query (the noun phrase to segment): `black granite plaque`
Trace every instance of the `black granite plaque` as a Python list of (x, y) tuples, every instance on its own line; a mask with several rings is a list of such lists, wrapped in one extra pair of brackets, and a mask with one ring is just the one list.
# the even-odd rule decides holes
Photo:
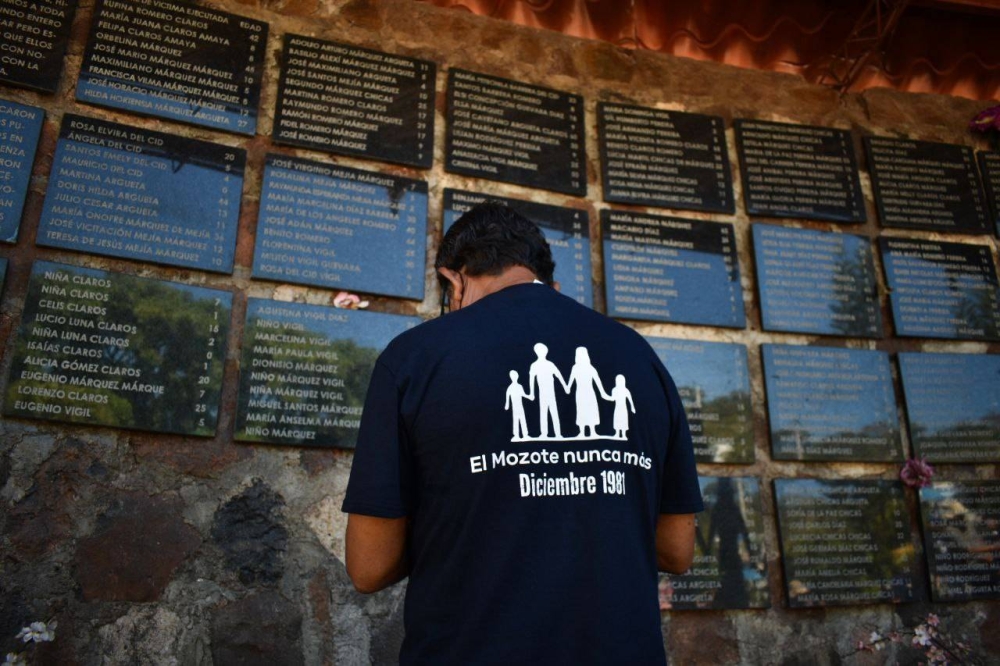
[(0, 0), (0, 33), (4, 47), (0, 56), (0, 81), (47, 92), (56, 92), (63, 68), (64, 57), (69, 40), (78, 0)]
[(696, 462), (704, 463), (754, 463), (753, 416), (746, 347), (739, 344), (647, 337), (648, 341), (669, 371), (677, 387), (686, 412), (691, 432)]
[(588, 306), (593, 307), (593, 297), (588, 212), (577, 209), (445, 188), (444, 193), (444, 231), (446, 232), (459, 217), (472, 207), (487, 200), (503, 202), (537, 224), (542, 230), (549, 244), (556, 267), (553, 278), (560, 283), (561, 292)]
[(88, 118), (66, 113), (60, 131), (37, 237), (39, 245), (226, 273), (232, 273), (246, 154), (240, 149)]
[(882, 338), (882, 323), (871, 247), (867, 237), (762, 224), (754, 224), (752, 229), (763, 326), (765, 330), (844, 336)]
[(989, 246), (890, 238), (880, 238), (879, 242), (890, 295), (890, 300), (896, 332), (898, 336), (993, 341), (1000, 340), (1000, 286)]
[(899, 425), (888, 354), (878, 351), (764, 344), (762, 350), (770, 427), (772, 458), (779, 460), (872, 461), (901, 461), (905, 458)]
[(614, 210), (601, 210), (601, 216), (608, 315), (612, 317), (741, 328), (746, 325), (734, 228), (732, 224), (700, 221)]
[(838, 605), (913, 601), (918, 597), (918, 579), (914, 571), (916, 560), (906, 503), (901, 483), (895, 481), (871, 480), (778, 479), (774, 480), (785, 582), (790, 608)]
[(250, 298), (242, 354), (238, 407), (235, 440), (296, 445), (354, 448), (370, 377), (378, 355), (395, 336), (420, 323), (420, 318)]
[(5, 283), (6, 271), (7, 273), (8, 260), (5, 258), (0, 258), (0, 297), (2, 297), (3, 290)]
[(430, 168), (433, 158), (436, 65), (432, 62), (361, 48), (350, 45), (286, 34), (284, 44), (284, 61), (280, 79), (273, 134), (276, 142), (332, 152)]
[(925, 547), (929, 568), (932, 599), (937, 602), (985, 599), (1000, 599), (1000, 481), (994, 480), (939, 482), (920, 489), (920, 498)]
[(0, 242), (16, 243), (24, 204), (30, 182), (35, 154), (45, 114), (41, 109), (0, 99)]
[(817, 219), (853, 223), (867, 220), (851, 133), (840, 129), (744, 119), (736, 119), (734, 124), (743, 183), (744, 199), (748, 214), (755, 215)]
[(77, 86), (77, 100), (99, 105), (249, 135), (255, 134), (268, 29), (267, 23), (177, 0), (95, 0), (92, 27)]
[(1000, 152), (980, 152), (978, 157), (987, 197), (993, 220), (996, 233), (1000, 236)]
[(733, 213), (735, 209), (724, 122), (720, 117), (609, 103), (598, 103), (599, 140), (602, 169), (603, 197), (605, 201), (714, 212)]
[(427, 184), (423, 181), (278, 155), (269, 153), (266, 161), (255, 245), (253, 277), (324, 287), (333, 287), (418, 300), (422, 300), (424, 291), (427, 215)]
[(925, 457), (932, 462), (958, 462), (977, 463), (1000, 462), (1000, 355), (935, 353), (900, 353), (898, 357), (907, 408), (910, 437), (917, 456)]
[(974, 152), (966, 146), (878, 137), (864, 137), (865, 144), (878, 212), (883, 226), (962, 233), (990, 233), (990, 226), (975, 164)]
[(446, 171), (582, 196), (586, 195), (587, 181), (582, 96), (453, 68), (449, 71), (447, 96), (448, 124), (446, 134)]
[(2, 412), (9, 416), (191, 435), (213, 436), (216, 428), (232, 298), (231, 292), (130, 276), (119, 273), (39, 261), (33, 266)]

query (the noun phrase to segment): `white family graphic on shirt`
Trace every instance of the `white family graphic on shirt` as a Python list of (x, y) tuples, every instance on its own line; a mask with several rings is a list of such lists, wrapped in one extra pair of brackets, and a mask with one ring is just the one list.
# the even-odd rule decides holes
[[(548, 347), (538, 342), (533, 348), (537, 358), (530, 366), (528, 376), (528, 392), (521, 386), (517, 370), (511, 370), (509, 374), (511, 382), (506, 391), (505, 410), (513, 413), (512, 442), (530, 441), (585, 440), (605, 439), (625, 440), (629, 425), (629, 408), (635, 414), (635, 405), (622, 374), (616, 376), (614, 389), (607, 393), (585, 347), (577, 347), (575, 355), (575, 362), (566, 380), (555, 364), (547, 359)], [(576, 419), (575, 424), (579, 431), (575, 436), (564, 437), (556, 400), (556, 380), (567, 394), (575, 390)], [(599, 394), (603, 399), (614, 403), (613, 423), (614, 435), (598, 435), (597, 428), (600, 424)], [(540, 435), (530, 435), (524, 404), (524, 400), (537, 401)], [(550, 420), (553, 431), (550, 436)]]

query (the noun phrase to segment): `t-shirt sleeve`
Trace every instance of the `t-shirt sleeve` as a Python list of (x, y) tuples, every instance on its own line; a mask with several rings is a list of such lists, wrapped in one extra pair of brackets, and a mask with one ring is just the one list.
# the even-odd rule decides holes
[(365, 402), (356, 449), (345, 498), (342, 507), (343, 512), (386, 518), (398, 518), (406, 516), (410, 512), (409, 494), (411, 471), (405, 433), (401, 425), (399, 405), (399, 393), (394, 376), (380, 359), (374, 367)]
[(686, 415), (677, 389), (669, 374), (663, 369), (667, 393), (670, 423), (669, 441), (664, 462), (660, 503), (660, 513), (673, 514), (687, 514), (700, 512), (704, 510), (694, 457), (692, 440)]

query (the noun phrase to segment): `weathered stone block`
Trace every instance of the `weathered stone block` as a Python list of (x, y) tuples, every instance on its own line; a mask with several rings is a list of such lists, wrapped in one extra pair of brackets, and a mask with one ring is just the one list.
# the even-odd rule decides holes
[(236, 573), (242, 583), (273, 583), (281, 577), (283, 569), (283, 558), (287, 548), (288, 533), (282, 522), (280, 511), (285, 501), (267, 485), (258, 479), (249, 488), (230, 500), (217, 511), (213, 522), (212, 537), (225, 553), (225, 566)]
[(228, 605), (217, 611), (212, 623), (212, 656), (215, 664), (239, 664), (243, 666), (295, 666), (304, 663), (301, 644), (302, 628), (302, 617), (298, 608), (274, 591), (264, 591)]

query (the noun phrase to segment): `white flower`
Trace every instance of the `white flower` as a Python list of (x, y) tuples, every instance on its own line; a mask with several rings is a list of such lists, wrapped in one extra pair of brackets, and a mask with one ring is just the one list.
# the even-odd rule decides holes
[(31, 642), (39, 643), (44, 642), (50, 642), (55, 640), (55, 630), (58, 623), (54, 621), (48, 624), (44, 622), (33, 622), (30, 626), (22, 628), (16, 637), (26, 643)]
[(931, 645), (932, 640), (927, 628), (925, 625), (919, 625), (914, 630), (914, 636), (911, 643), (914, 645), (926, 646)]
[(1, 666), (26, 666), (26, 662), (22, 654), (12, 653), (7, 653), (4, 661)]
[(876, 631), (872, 631), (870, 635), (869, 642), (873, 644), (881, 640), (882, 636)]

